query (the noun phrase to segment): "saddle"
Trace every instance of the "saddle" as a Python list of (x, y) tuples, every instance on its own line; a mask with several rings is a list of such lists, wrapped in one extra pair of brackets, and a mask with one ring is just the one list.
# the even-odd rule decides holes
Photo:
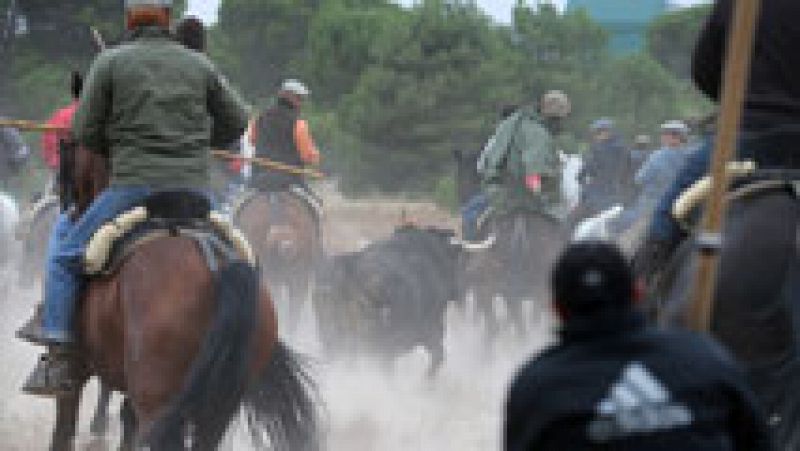
[(156, 239), (168, 237), (187, 237), (196, 242), (213, 272), (218, 268), (218, 259), (223, 258), (227, 260), (240, 259), (256, 265), (255, 255), (243, 234), (219, 213), (211, 210), (210, 202), (201, 194), (183, 191), (169, 191), (152, 194), (140, 205), (119, 215), (98, 229), (88, 243), (84, 255), (84, 273), (90, 276), (100, 276), (113, 274), (134, 251), (137, 247)]
[[(743, 162), (731, 162), (726, 169), (731, 183), (727, 196), (729, 201), (739, 200), (769, 191), (782, 190), (790, 192), (800, 198), (800, 169), (758, 169), (753, 161), (745, 161)], [(697, 218), (697, 213), (711, 194), (711, 176), (705, 176), (683, 192), (673, 204), (671, 212), (674, 218), (687, 229), (691, 228), (693, 220)]]

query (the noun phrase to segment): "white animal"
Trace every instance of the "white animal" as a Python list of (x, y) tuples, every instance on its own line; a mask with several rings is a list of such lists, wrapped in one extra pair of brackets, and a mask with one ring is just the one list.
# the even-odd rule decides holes
[(19, 220), (19, 210), (17, 204), (12, 197), (4, 193), (0, 192), (0, 264), (7, 262), (12, 257), (14, 248), (18, 245), (14, 235), (15, 229)]
[(573, 231), (572, 241), (596, 240), (607, 241), (614, 241), (616, 238), (612, 233), (610, 229), (610, 223), (622, 213), (623, 209), (622, 205), (618, 204), (592, 217), (586, 219), (579, 223)]
[(572, 211), (577, 206), (580, 201), (581, 192), (581, 188), (578, 177), (583, 166), (583, 158), (578, 154), (569, 154), (559, 151), (558, 154), (562, 169), (562, 192), (568, 211)]

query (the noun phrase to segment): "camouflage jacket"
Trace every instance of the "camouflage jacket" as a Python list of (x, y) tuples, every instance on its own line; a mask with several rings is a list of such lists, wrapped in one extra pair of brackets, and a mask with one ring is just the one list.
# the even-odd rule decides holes
[[(497, 211), (504, 212), (521, 209), (544, 212), (559, 218), (563, 217), (561, 193), (561, 168), (552, 136), (532, 107), (523, 107), (500, 123), (492, 137), (484, 148), (478, 162), (478, 171), (493, 208)], [(540, 193), (532, 193), (525, 185), (524, 178), (530, 174), (541, 175), (542, 189)]]

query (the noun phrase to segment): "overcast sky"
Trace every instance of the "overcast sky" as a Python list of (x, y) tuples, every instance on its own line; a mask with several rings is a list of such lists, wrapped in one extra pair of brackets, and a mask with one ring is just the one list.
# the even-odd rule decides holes
[[(206, 22), (214, 22), (216, 15), (216, 11), (221, 0), (189, 0), (189, 7), (188, 14), (199, 16)], [(478, 0), (478, 3), (499, 21), (508, 23), (512, 6), (516, 3), (516, 0)], [(689, 5), (708, 2), (711, 0), (672, 0), (674, 4)], [(415, 0), (396, 0), (402, 4), (412, 4)], [(553, 0), (553, 2), (562, 6), (567, 0)], [(529, 0), (530, 3), (535, 3), (537, 0)]]

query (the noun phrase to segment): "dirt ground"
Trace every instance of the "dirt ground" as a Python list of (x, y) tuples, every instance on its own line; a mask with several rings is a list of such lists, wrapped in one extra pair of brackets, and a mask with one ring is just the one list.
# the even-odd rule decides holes
[[(400, 358), (389, 372), (368, 361), (329, 362), (321, 353), (310, 303), (306, 303), (298, 330), (293, 336), (283, 338), (293, 347), (316, 360), (315, 372), (324, 406), (324, 430), (329, 451), (473, 451), (499, 450), (503, 403), (506, 386), (519, 364), (538, 351), (552, 339), (553, 324), (550, 318), (536, 324), (532, 335), (522, 338), (503, 333), (495, 342), (487, 342), (481, 322), (474, 315), (475, 308), (468, 301), (467, 309), (451, 304), (446, 317), (445, 362), (441, 372), (433, 379), (425, 378), (429, 357), (420, 348)], [(13, 333), (40, 299), (40, 287), (22, 291), (16, 286), (14, 268), (0, 271), (0, 406), (0, 451), (46, 450), (54, 418), (53, 401), (23, 395), (18, 389), (35, 362), (39, 349), (15, 340)], [(326, 208), (324, 227), (326, 250), (332, 253), (353, 251), (370, 242), (390, 235), (405, 211), (406, 217), (420, 224), (457, 229), (458, 219), (430, 203), (384, 198), (349, 200), (330, 192), (323, 192)], [(88, 422), (94, 408), (97, 390), (93, 381), (85, 392), (77, 449), (115, 449), (119, 434), (117, 409), (119, 397), (112, 404), (111, 428), (107, 441), (96, 441), (88, 434)], [(239, 451), (253, 448), (237, 424), (233, 427), (222, 449)]]

